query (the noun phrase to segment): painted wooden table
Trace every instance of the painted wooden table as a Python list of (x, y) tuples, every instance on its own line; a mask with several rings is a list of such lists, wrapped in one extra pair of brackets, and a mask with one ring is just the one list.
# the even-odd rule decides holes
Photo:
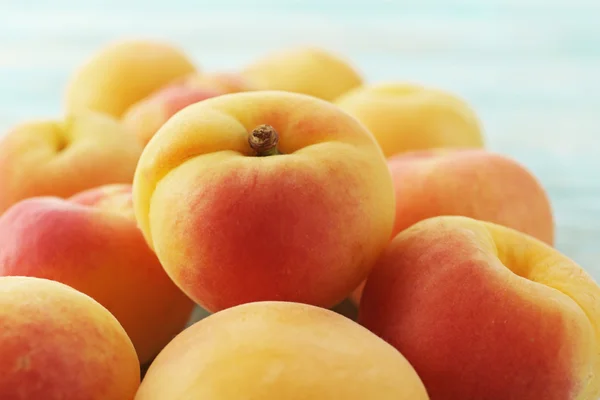
[(72, 70), (107, 41), (125, 37), (149, 37), (167, 39), (179, 44), (205, 69), (233, 69), (272, 49), (298, 44), (316, 44), (333, 49), (353, 59), (369, 80), (410, 80), (439, 86), (460, 94), (475, 107), (485, 125), (488, 147), (519, 159), (536, 174), (550, 193), (558, 228), (557, 247), (577, 261), (600, 280), (600, 63), (600, 3), (596, 0), (396, 0), (392, 1), (364, 0), (223, 0), (205, 1), (183, 0), (94, 0), (84, 1), (0, 0), (0, 132), (6, 131), (11, 125), (27, 119), (60, 116), (64, 86)]

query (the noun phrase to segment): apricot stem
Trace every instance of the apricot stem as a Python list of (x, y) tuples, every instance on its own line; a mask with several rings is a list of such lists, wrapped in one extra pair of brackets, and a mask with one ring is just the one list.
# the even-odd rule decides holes
[(276, 130), (272, 126), (264, 124), (256, 127), (250, 134), (248, 140), (250, 147), (256, 152), (257, 156), (269, 156), (283, 154), (279, 152), (277, 147), (279, 136)]

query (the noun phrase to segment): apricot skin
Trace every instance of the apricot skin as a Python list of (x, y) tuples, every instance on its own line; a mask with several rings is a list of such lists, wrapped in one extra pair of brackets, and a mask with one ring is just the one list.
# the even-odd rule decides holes
[(225, 93), (211, 88), (199, 88), (188, 85), (178, 83), (169, 85), (159, 90), (143, 100), (130, 107), (123, 117), (123, 122), (127, 129), (138, 138), (143, 145), (147, 144), (165, 122), (176, 113), (187, 106), (206, 99), (220, 95)]
[(179, 78), (197, 72), (197, 68), (182, 50), (167, 42), (143, 39), (122, 40), (105, 45), (89, 58), (75, 71), (68, 84), (65, 96), (65, 107), (67, 112), (78, 112), (82, 110), (92, 110), (120, 118), (129, 107), (145, 98), (158, 89)]
[(271, 52), (259, 58), (241, 70), (240, 74), (258, 90), (273, 90), (286, 91), (310, 95), (324, 100), (331, 101), (350, 90), (361, 85), (363, 81), (361, 74), (349, 61), (325, 49), (313, 47), (301, 46)]
[(441, 216), (421, 221), (397, 235), (382, 255), (367, 280), (360, 305), (359, 322), (399, 350), (415, 368), (425, 385), (432, 400), (503, 400), (508, 399), (531, 400), (592, 400), (600, 396), (600, 287), (580, 266), (540, 240), (506, 227), (465, 217)]
[[(509, 227), (533, 236), (550, 245), (554, 245), (554, 219), (549, 197), (539, 180), (521, 164), (509, 157), (482, 149), (433, 149), (409, 152), (388, 159), (388, 164), (393, 178), (396, 202), (395, 222), (392, 237), (419, 221), (432, 217), (446, 215), (458, 215), (491, 222)], [(362, 288), (362, 284), (352, 295), (353, 301), (358, 304)]]
[(86, 295), (64, 284), (49, 280), (30, 277), (0, 277), (0, 396), (1, 400), (132, 400), (140, 384), (140, 368), (133, 345), (118, 321), (101, 305)]
[(122, 118), (124, 124), (145, 146), (165, 122), (180, 110), (194, 103), (225, 94), (254, 90), (252, 85), (238, 73), (228, 72), (213, 72), (211, 73), (194, 73), (178, 79), (153, 92), (153, 93), (129, 107)]
[(165, 348), (150, 367), (135, 400), (190, 399), (231, 400), (242, 399), (285, 400), (362, 400), (367, 399), (388, 400), (428, 400), (423, 384), (408, 362), (392, 347), (356, 323), (332, 311), (303, 304), (280, 302), (257, 302), (234, 307), (212, 315), (186, 329)]
[[(383, 155), (370, 134), (359, 124), (332, 104), (310, 96), (280, 91), (253, 91), (215, 97), (186, 107), (167, 121), (144, 150), (134, 180), (134, 200), (136, 217), (149, 244), (156, 252), (164, 268), (178, 286), (200, 305), (212, 312), (247, 302), (266, 300), (297, 301), (329, 308), (343, 300), (367, 275), (374, 261), (389, 239), (392, 227), (394, 202), (391, 179)], [(251, 131), (262, 124), (271, 125), (279, 134), (278, 146), (283, 155), (257, 157), (247, 141)]]
[(554, 221), (549, 197), (539, 180), (520, 163), (506, 156), (481, 149), (442, 149), (432, 151), (412, 152), (389, 159), (388, 164), (392, 174), (396, 191), (396, 219), (393, 236), (417, 222), (427, 218), (442, 215), (459, 215), (487, 221), (510, 227), (535, 237), (550, 245), (554, 245)]
[(347, 92), (334, 100), (334, 103), (364, 124), (377, 140), (387, 158), (408, 151), (436, 148), (483, 148), (485, 144), (482, 125), (472, 107), (463, 99), (452, 93), (436, 88), (411, 83), (384, 82), (374, 84), (364, 85)]
[(129, 134), (117, 119), (95, 112), (82, 112), (67, 115), (63, 120), (38, 120), (21, 123), (10, 130), (0, 141), (0, 214), (18, 201), (37, 196), (56, 196), (65, 198), (87, 189), (108, 184), (131, 184), (136, 167), (143, 148), (136, 138)]
[(182, 293), (166, 274), (156, 256), (148, 246), (136, 224), (132, 207), (131, 185), (107, 185), (82, 192), (66, 200), (50, 197), (31, 198), (15, 204), (0, 219), (0, 276), (30, 276), (55, 280), (69, 285), (93, 298), (109, 310), (119, 321), (133, 341), (141, 363), (147, 362), (163, 348), (171, 338), (184, 328), (193, 308), (193, 302)]

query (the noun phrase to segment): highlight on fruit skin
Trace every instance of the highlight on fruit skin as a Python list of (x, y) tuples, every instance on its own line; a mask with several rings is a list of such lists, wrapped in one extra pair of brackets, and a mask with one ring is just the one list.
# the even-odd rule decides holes
[(349, 400), (377, 399), (382, 400), (429, 400), (421, 380), (406, 359), (390, 345), (353, 321), (332, 311), (304, 304), (284, 302), (254, 302), (220, 311), (192, 325), (172, 340), (151, 364), (134, 400), (190, 399), (203, 398), (217, 400), (248, 398), (266, 400), (294, 399)]
[(390, 237), (394, 216), (394, 201), (391, 177), (382, 153), (371, 135), (355, 120), (331, 103), (306, 95), (280, 91), (251, 91), (214, 97), (186, 107), (167, 121), (145, 148), (137, 168), (133, 186), (134, 209), (139, 226), (170, 277), (187, 295), (204, 308), (213, 312), (248, 302), (268, 300), (296, 301), (329, 308), (342, 301), (363, 280)]
[(395, 237), (381, 256), (367, 280), (360, 304), (358, 321), (400, 351), (413, 366), (423, 381), (432, 400), (503, 400), (511, 398), (523, 400), (592, 400), (600, 396), (600, 287), (589, 274), (572, 260), (538, 239), (504, 226), (460, 216), (438, 216), (418, 222)]
[(134, 347), (122, 327), (111, 313), (90, 297), (64, 284), (50, 280), (31, 277), (0, 277), (0, 399), (13, 400), (120, 400), (133, 399), (140, 383), (140, 366)]

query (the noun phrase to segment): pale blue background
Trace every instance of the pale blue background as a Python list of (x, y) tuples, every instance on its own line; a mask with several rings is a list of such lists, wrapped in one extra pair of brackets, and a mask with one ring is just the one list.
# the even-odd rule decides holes
[(36, 1), (0, 0), (0, 132), (25, 119), (60, 115), (63, 88), (72, 70), (106, 42), (123, 37), (150, 37), (167, 39), (181, 44), (204, 69), (234, 69), (269, 50), (295, 44), (318, 44), (335, 50), (353, 59), (370, 80), (412, 80), (439, 86), (456, 92), (471, 102), (483, 120), (490, 148), (516, 157), (536, 174), (550, 193), (558, 224), (558, 248), (579, 262), (600, 280), (600, 79), (600, 2), (596, 0), (409, 0), (405, 1), (349, 0), (341, 1), (227, 0), (203, 1), (181, 0)]

